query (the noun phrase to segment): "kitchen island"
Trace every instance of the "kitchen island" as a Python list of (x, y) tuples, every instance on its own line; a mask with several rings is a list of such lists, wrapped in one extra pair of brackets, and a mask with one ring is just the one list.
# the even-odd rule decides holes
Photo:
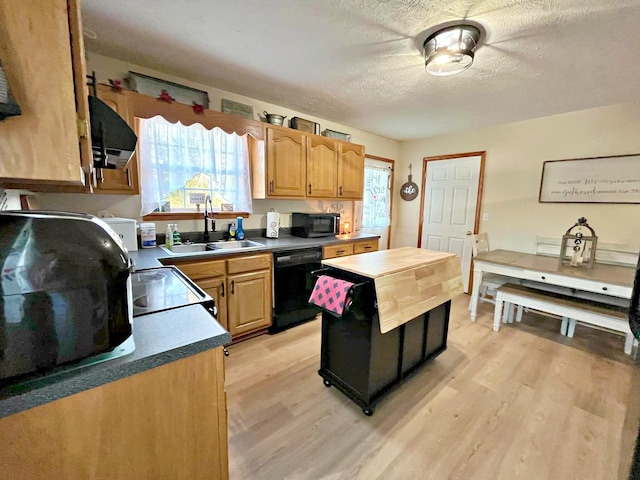
[(377, 401), (387, 392), (419, 367), (445, 350), (446, 346), (451, 297), (463, 291), (459, 257), (452, 254), (409, 247), (367, 253), (356, 256), (322, 261), (325, 268), (317, 274), (324, 275), (353, 284), (344, 310), (341, 315), (324, 310), (322, 316), (321, 368), (318, 372), (327, 387), (334, 386), (360, 406), (366, 415), (371, 415)]

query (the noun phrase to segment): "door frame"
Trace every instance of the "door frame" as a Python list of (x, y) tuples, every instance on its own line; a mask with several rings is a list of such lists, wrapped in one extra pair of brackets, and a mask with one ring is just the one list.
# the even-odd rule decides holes
[[(423, 158), (421, 193), (418, 234), (417, 246), (421, 249), (421, 245), (424, 217), (425, 193), (427, 174), (427, 169), (430, 162), (451, 160), (468, 157), (480, 156), (480, 168), (478, 182), (478, 188), (473, 234), (477, 234), (479, 229), (480, 216), (483, 193), (484, 175), (486, 155), (486, 151), (476, 151), (472, 152), (426, 157)], [(472, 292), (473, 282), (473, 256), (471, 262), (469, 285), (469, 292)]]
[[(391, 178), (389, 195), (390, 197), (389, 228), (387, 238), (387, 249), (390, 249), (392, 228), (393, 210), (393, 197), (394, 187), (395, 165), (395, 160), (390, 159), (378, 156), (371, 155), (365, 153), (365, 160), (368, 158), (374, 160), (384, 162), (390, 164), (391, 172)], [(352, 211), (356, 211), (355, 210), (352, 205)]]

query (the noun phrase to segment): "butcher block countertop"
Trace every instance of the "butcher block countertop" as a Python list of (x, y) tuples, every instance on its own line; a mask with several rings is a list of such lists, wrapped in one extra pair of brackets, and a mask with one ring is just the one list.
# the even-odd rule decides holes
[(456, 255), (445, 252), (432, 251), (413, 247), (404, 247), (396, 249), (384, 250), (322, 261), (324, 265), (373, 279), (375, 285), (381, 333), (385, 333), (444, 303), (463, 291), (460, 260)]

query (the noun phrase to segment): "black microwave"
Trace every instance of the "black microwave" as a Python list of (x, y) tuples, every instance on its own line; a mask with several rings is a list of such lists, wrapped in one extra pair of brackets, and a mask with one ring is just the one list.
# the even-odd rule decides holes
[(292, 228), (291, 233), (296, 236), (308, 238), (319, 237), (334, 236), (340, 233), (340, 213), (292, 213)]

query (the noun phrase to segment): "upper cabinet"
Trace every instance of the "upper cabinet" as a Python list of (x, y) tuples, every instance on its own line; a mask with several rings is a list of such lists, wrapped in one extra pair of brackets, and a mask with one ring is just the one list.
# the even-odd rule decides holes
[[(96, 182), (95, 193), (122, 194), (139, 194), (138, 169), (138, 164), (135, 152), (126, 168), (122, 169), (98, 169), (96, 173)], [(129, 100), (129, 92), (119, 92), (107, 86), (99, 85), (97, 88), (97, 94), (98, 98), (115, 111), (135, 130), (134, 123), (133, 106)]]
[(305, 197), (305, 187), (307, 148), (306, 137), (302, 132), (291, 129), (278, 129), (267, 127), (267, 194), (271, 196), (292, 197)]
[(309, 153), (307, 160), (307, 197), (334, 198), (337, 196), (337, 184), (336, 180), (338, 171), (338, 143), (332, 139), (313, 135), (307, 137)]
[(266, 158), (255, 154), (252, 163), (253, 180), (252, 185), (254, 198), (320, 198), (333, 199), (337, 198), (357, 200), (362, 198), (364, 173), (364, 146), (354, 144), (278, 126), (266, 126)]
[(7, 79), (23, 114), (0, 121), (0, 184), (52, 189), (56, 186), (90, 186), (91, 164), (91, 147), (88, 132), (88, 112), (87, 93), (79, 6), (76, 0), (49, 0), (45, 2), (0, 0), (0, 56)]
[(339, 151), (337, 175), (338, 181), (338, 198), (351, 199), (362, 199), (363, 195), (364, 179), (364, 146), (341, 142)]

